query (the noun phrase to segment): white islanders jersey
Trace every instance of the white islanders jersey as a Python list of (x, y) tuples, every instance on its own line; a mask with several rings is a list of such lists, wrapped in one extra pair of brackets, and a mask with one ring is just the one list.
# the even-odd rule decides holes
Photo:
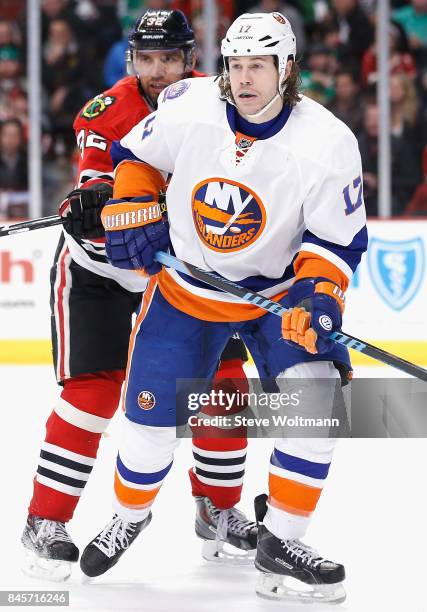
[[(295, 279), (294, 262), (297, 255), (305, 252), (317, 262), (316, 275), (329, 278), (331, 266), (341, 274), (347, 284), (366, 246), (366, 219), (363, 201), (361, 161), (356, 138), (346, 125), (319, 104), (305, 97), (295, 106), (281, 129), (268, 138), (251, 141), (234, 132), (230, 117), (236, 110), (221, 99), (218, 84), (214, 78), (196, 78), (178, 82), (168, 87), (160, 96), (158, 110), (141, 121), (120, 141), (122, 158), (144, 161), (165, 174), (173, 174), (166, 194), (171, 240), (176, 256), (204, 269), (212, 270), (267, 297), (281, 296)], [(170, 269), (165, 269), (159, 276), (159, 286), (166, 298), (182, 310), (209, 320), (243, 320), (256, 315), (244, 314), (243, 303), (240, 299), (212, 289)]]

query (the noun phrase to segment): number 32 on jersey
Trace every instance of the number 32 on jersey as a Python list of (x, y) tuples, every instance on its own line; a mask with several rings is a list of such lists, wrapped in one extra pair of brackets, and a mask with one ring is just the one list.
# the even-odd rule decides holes
[(85, 148), (96, 148), (102, 151), (106, 151), (108, 146), (106, 139), (98, 134), (89, 130), (81, 129), (77, 135), (77, 144), (80, 151), (81, 156), (83, 159)]

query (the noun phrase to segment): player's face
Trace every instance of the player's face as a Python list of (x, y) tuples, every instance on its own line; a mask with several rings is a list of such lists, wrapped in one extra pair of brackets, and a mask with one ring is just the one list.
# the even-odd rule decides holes
[(184, 54), (182, 50), (164, 50), (160, 51), (135, 51), (133, 62), (134, 68), (139, 77), (142, 86), (145, 92), (153, 102), (157, 101), (158, 96), (163, 89), (169, 85), (183, 78), (184, 74)]
[[(235, 103), (239, 112), (244, 115), (253, 115), (262, 109), (276, 94), (278, 90), (279, 75), (272, 56), (246, 57), (229, 57), (229, 70), (231, 90)], [(269, 115), (273, 112), (272, 117), (263, 116), (261, 121), (265, 121), (275, 116), (280, 110), (282, 106), (282, 100), (278, 99), (268, 113)]]

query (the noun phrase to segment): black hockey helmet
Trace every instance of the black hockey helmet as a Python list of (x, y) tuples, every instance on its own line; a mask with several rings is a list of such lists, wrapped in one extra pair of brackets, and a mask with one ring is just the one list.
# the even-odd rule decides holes
[(191, 67), (195, 46), (195, 42), (194, 33), (189, 24), (183, 12), (179, 10), (147, 10), (136, 22), (129, 35), (129, 44), (128, 61), (132, 62), (133, 51), (142, 50), (149, 51), (171, 49), (182, 49), (184, 53), (186, 70)]

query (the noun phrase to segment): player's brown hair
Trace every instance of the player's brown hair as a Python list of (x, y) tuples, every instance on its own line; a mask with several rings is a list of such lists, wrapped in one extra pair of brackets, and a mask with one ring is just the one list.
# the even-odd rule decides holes
[[(287, 104), (294, 107), (301, 99), (300, 89), (301, 83), (300, 69), (298, 64), (294, 60), (289, 76), (286, 81), (286, 88), (283, 97), (284, 104)], [(228, 98), (232, 98), (230, 83), (227, 73), (224, 72), (218, 76), (218, 83), (220, 90), (220, 98), (223, 100), (227, 100)]]

